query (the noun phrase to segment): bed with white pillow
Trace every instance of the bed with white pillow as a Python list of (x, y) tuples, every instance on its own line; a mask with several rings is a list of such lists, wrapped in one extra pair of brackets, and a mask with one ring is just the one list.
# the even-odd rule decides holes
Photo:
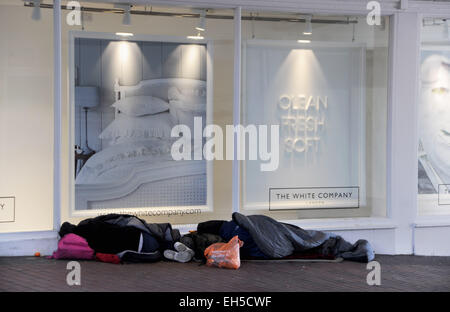
[(206, 82), (198, 80), (179, 78), (145, 80), (134, 86), (120, 86), (116, 80), (115, 86), (116, 102), (112, 105), (115, 109), (115, 118), (100, 134), (101, 140), (108, 142), (108, 146), (91, 157), (82, 168), (75, 181), (75, 210), (119, 208), (201, 206), (206, 205), (206, 164), (204, 160), (174, 161), (170, 153), (172, 144), (177, 139), (170, 136), (172, 127), (177, 124), (185, 124), (192, 129), (194, 117), (199, 116), (206, 120)]

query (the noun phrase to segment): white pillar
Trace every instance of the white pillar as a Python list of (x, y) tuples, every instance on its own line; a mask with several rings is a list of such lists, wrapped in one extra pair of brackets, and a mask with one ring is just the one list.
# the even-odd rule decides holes
[(53, 226), (54, 230), (59, 230), (60, 225), (61, 203), (61, 0), (54, 0), (53, 5), (53, 24), (54, 70), (53, 80), (54, 104), (54, 149), (53, 194)]
[(388, 183), (387, 187), (388, 195), (388, 217), (392, 218), (398, 225), (395, 235), (395, 253), (400, 254), (410, 254), (414, 252), (413, 225), (417, 215), (417, 201), (418, 167), (417, 104), (418, 95), (417, 90), (419, 74), (420, 32), (418, 14), (401, 12), (394, 15), (390, 23), (391, 30), (390, 47), (390, 80), (388, 124)]
[[(241, 7), (235, 8), (234, 21), (234, 87), (233, 110), (233, 125), (235, 126), (240, 124), (241, 103)], [(240, 162), (237, 158), (237, 150), (238, 136), (235, 131), (234, 138), (234, 157), (232, 171), (232, 204), (233, 212), (239, 211), (240, 205)]]

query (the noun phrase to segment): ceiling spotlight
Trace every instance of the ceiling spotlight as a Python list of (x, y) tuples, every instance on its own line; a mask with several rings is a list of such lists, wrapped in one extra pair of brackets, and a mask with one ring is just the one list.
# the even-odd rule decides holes
[(131, 15), (130, 11), (131, 9), (131, 5), (127, 5), (124, 10), (124, 14), (122, 23), (124, 24), (122, 25), (130, 25), (131, 23)]
[(311, 41), (312, 40), (300, 39), (296, 41), (299, 43), (310, 43)]
[(449, 40), (450, 38), (450, 20), (446, 20), (444, 24), (443, 22), (444, 32), (444, 36), (446, 36)]
[(204, 38), (199, 31), (198, 34), (195, 36), (187, 36), (188, 39), (199, 40), (203, 40)]
[(123, 10), (123, 17), (122, 24), (125, 25), (130, 25), (131, 23), (131, 9), (132, 5), (128, 4), (116, 4), (115, 3), (114, 8), (118, 9)]
[(125, 37), (131, 37), (135, 35), (132, 33), (120, 32), (116, 32), (117, 37), (118, 36)]
[(41, 0), (33, 0), (33, 5), (34, 5), (32, 13), (32, 19), (35, 20), (40, 20), (41, 16), (40, 8)]
[(312, 24), (311, 22), (312, 16), (308, 15), (309, 16), (305, 16), (306, 27), (304, 31), (303, 32), (304, 35), (312, 35)]
[(206, 10), (202, 10), (200, 14), (198, 25), (195, 28), (196, 30), (201, 31), (205, 31), (206, 29)]

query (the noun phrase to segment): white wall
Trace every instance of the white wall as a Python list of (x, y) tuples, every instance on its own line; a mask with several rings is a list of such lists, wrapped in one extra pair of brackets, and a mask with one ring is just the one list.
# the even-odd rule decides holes
[(16, 196), (15, 213), (15, 223), (0, 223), (0, 232), (33, 231), (53, 229), (53, 94), (52, 87), (53, 83), (52, 20), (52, 10), (42, 10), (42, 16), (43, 22), (32, 21), (30, 17), (31, 11), (20, 6), (0, 5), (0, 166), (0, 197), (7, 196)]

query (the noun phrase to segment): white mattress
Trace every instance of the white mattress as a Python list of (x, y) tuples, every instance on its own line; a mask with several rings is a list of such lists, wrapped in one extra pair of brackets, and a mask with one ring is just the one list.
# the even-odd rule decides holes
[(104, 149), (90, 158), (77, 176), (75, 186), (75, 210), (138, 207), (149, 207), (199, 205), (206, 205), (206, 162), (202, 160), (190, 160), (174, 161), (170, 153), (173, 139), (152, 139), (142, 141), (130, 142), (114, 145)]

